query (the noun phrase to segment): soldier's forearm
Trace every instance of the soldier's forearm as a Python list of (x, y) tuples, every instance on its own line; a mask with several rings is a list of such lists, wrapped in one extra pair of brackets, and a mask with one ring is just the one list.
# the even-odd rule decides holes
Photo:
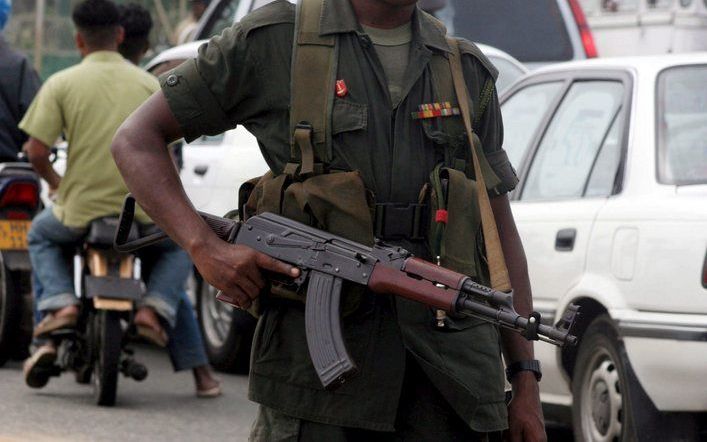
[(162, 93), (158, 92), (149, 99), (126, 120), (115, 136), (111, 149), (117, 165), (128, 187), (140, 205), (154, 221), (181, 246), (190, 252), (199, 247), (200, 241), (215, 236), (196, 212), (186, 195), (167, 147), (168, 143), (181, 137), (181, 131)]
[[(514, 307), (520, 315), (527, 317), (533, 311), (531, 292), (525, 255), (520, 238), (514, 222), (507, 196), (503, 195), (491, 199), (491, 203), (498, 228), (500, 238), (511, 282), (514, 292)], [(508, 330), (501, 330), (504, 356), (507, 364), (517, 361), (534, 359), (533, 343), (519, 335)]]

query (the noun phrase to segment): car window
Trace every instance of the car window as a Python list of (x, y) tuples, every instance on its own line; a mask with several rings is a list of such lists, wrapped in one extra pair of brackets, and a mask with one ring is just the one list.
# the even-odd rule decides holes
[(623, 86), (621, 82), (607, 81), (584, 81), (574, 83), (569, 90), (552, 119), (534, 157), (521, 196), (522, 200), (539, 200), (573, 198), (581, 197), (584, 193), (586, 183), (601, 147), (607, 142), (612, 124), (616, 121), (623, 97)]
[(195, 40), (208, 39), (219, 34), (234, 23), (236, 12), (241, 0), (222, 0), (211, 16), (209, 17), (207, 22)]
[(613, 193), (617, 173), (620, 165), (623, 142), (624, 114), (621, 106), (617, 111), (614, 120), (608, 133), (601, 147), (591, 172), (585, 193), (585, 197), (597, 197), (608, 196)]
[(489, 56), (488, 58), (499, 71), (499, 75), (496, 82), (496, 88), (499, 93), (505, 90), (516, 80), (524, 74), (524, 71), (515, 64), (503, 58), (494, 56)]
[(668, 184), (707, 184), (707, 87), (707, 66), (683, 66), (669, 69), (660, 73), (658, 81), (657, 112), (658, 176), (660, 182)]
[(563, 82), (544, 83), (527, 86), (518, 91), (502, 104), (502, 115), (504, 123), (504, 146), (512, 165), (519, 167), (525, 153), (528, 149), (540, 124), (548, 109), (560, 90)]
[(499, 48), (523, 62), (544, 62), (569, 60), (573, 58), (574, 52), (564, 19), (556, 0), (449, 0), (446, 7), (435, 13), (445, 23), (450, 34)]

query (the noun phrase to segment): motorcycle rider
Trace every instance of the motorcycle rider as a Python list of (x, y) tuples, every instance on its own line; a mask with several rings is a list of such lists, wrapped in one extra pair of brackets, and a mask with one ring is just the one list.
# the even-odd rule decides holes
[[(109, 147), (113, 136), (123, 120), (159, 87), (155, 78), (125, 60), (117, 51), (124, 34), (117, 6), (109, 0), (85, 0), (75, 7), (72, 17), (77, 29), (76, 44), (83, 58), (80, 64), (60, 72), (49, 78), (34, 100), (20, 126), (30, 137), (24, 148), (34, 168), (57, 193), (57, 203), (35, 217), (28, 237), (31, 262), (42, 291), (37, 300), (38, 309), (46, 315), (35, 327), (35, 337), (46, 337), (54, 330), (76, 326), (79, 301), (75, 294), (72, 275), (63, 257), (63, 248), (82, 242), (89, 221), (118, 213), (127, 190), (110, 155)], [(147, 294), (143, 299), (135, 316), (135, 324), (142, 337), (159, 345), (166, 345), (169, 341), (165, 328), (171, 332), (174, 344), (180, 344), (173, 334), (179, 323), (195, 325), (192, 311), (186, 311), (181, 296), (192, 265), (187, 254), (172, 243), (160, 245), (160, 252), (147, 283)], [(50, 341), (40, 346), (24, 365), (25, 380), (30, 387), (40, 388), (46, 384), (46, 378), (37, 374), (56, 360), (56, 348)], [(196, 339), (196, 347), (185, 349), (184, 353), (199, 361), (195, 376), (197, 395), (210, 397), (220, 393), (219, 383), (212, 376), (206, 363), (201, 339)], [(70, 146), (65, 175), (61, 178), (52, 167), (49, 148), (63, 131)], [(139, 222), (150, 223), (150, 219), (141, 213)]]
[(17, 126), (30, 104), (40, 86), (40, 79), (30, 64), (26, 57), (10, 48), (3, 36), (3, 30), (9, 18), (11, 10), (11, 0), (0, 0), (0, 162), (16, 161), (21, 148), (27, 137)]

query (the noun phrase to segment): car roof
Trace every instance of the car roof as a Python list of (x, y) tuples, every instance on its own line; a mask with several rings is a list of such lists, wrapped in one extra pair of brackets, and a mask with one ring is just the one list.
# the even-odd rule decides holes
[(591, 69), (632, 69), (639, 72), (644, 71), (660, 71), (666, 68), (682, 65), (703, 64), (707, 64), (707, 52), (697, 52), (693, 53), (638, 56), (597, 58), (567, 62), (549, 65), (539, 69), (534, 73), (551, 73), (565, 71)]

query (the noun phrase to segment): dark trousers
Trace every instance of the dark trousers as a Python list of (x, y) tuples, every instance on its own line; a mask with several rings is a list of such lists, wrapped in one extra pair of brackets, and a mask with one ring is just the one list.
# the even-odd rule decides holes
[(275, 441), (300, 442), (354, 442), (363, 441), (367, 442), (430, 441), (446, 441), (487, 442), (501, 440), (501, 433), (479, 433), (472, 430), (454, 411), (444, 398), (431, 383), (412, 356), (407, 356), (405, 375), (395, 423), (395, 432), (383, 432), (338, 426), (309, 421), (292, 417), (267, 407), (260, 406), (249, 440), (255, 442)]

